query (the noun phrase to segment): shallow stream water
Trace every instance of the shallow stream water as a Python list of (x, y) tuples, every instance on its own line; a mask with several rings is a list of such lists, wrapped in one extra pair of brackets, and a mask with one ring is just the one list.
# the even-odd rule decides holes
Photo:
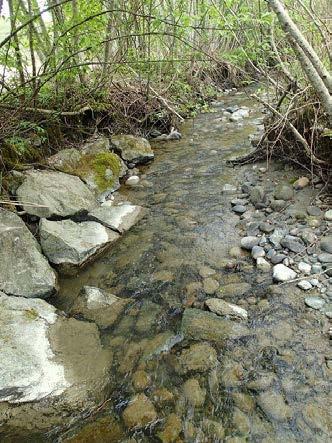
[[(263, 115), (251, 100), (240, 94), (225, 98), (211, 113), (199, 115), (196, 119), (186, 121), (181, 128), (183, 138), (179, 141), (155, 144), (155, 161), (144, 169), (140, 186), (120, 190), (120, 197), (148, 208), (147, 215), (100, 259), (76, 278), (61, 280), (62, 290), (56, 301), (57, 308), (67, 311), (83, 285), (97, 286), (122, 297), (130, 297), (133, 301), (115, 327), (102, 333), (103, 344), (112, 351), (113, 358), (108, 401), (78, 425), (49, 441), (88, 442), (234, 442), (330, 442), (328, 415), (330, 391), (324, 357), (328, 351), (328, 340), (321, 335), (321, 321), (319, 315), (308, 313), (298, 292), (285, 286), (278, 291), (271, 290), (271, 276), (257, 273), (248, 257), (244, 257), (239, 266), (228, 269), (229, 249), (239, 244), (241, 233), (238, 216), (230, 210), (230, 195), (220, 192), (224, 184), (239, 184), (252, 165), (234, 169), (226, 165), (226, 160), (250, 150), (249, 134), (254, 134)], [(202, 307), (204, 300), (212, 296), (207, 294), (211, 278), (230, 291), (223, 296), (226, 300), (243, 306), (249, 313), (249, 319), (244, 323), (248, 328), (248, 334), (240, 339), (230, 336), (221, 341), (208, 342), (217, 353), (218, 363), (206, 371), (183, 373), (177, 369), (177, 358), (196, 341), (181, 337), (179, 333), (184, 307)], [(153, 424), (141, 430), (127, 430), (121, 415), (136, 392), (143, 392), (153, 403), (158, 416)], [(230, 105), (249, 106), (254, 112), (240, 124), (221, 122), (221, 110)], [(195, 393), (204, 397), (195, 407), (183, 399), (183, 384), (192, 377), (199, 383), (200, 391)], [(174, 437), (161, 433), (171, 413), (169, 433), (181, 422), (181, 431)]]

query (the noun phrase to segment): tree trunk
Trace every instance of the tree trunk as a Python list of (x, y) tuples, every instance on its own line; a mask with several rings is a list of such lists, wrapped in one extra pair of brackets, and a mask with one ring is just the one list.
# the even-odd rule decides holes
[(332, 77), (321, 61), (317, 54), (291, 18), (282, 3), (278, 0), (267, 0), (267, 2), (276, 14), (278, 18), (280, 24), (282, 28), (296, 43), (302, 50), (307, 58), (308, 58), (319, 75), (323, 81), (329, 93), (332, 94)]

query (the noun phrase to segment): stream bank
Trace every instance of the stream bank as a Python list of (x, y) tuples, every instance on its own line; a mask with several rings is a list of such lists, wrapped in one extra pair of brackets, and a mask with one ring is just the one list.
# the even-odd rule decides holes
[[(225, 162), (231, 158), (247, 152), (250, 148), (249, 137), (261, 130), (262, 118), (261, 109), (239, 94), (224, 98), (215, 105), (215, 113), (201, 114), (196, 120), (184, 122), (182, 140), (153, 145), (156, 156), (154, 163), (144, 168), (139, 182), (120, 191), (121, 198), (148, 209), (145, 217), (102, 257), (75, 278), (61, 278), (59, 294), (52, 301), (61, 310), (70, 313), (83, 286), (99, 288), (125, 301), (115, 322), (105, 328), (97, 316), (89, 324), (99, 326), (101, 344), (107, 356), (108, 383), (104, 399), (85, 419), (65, 430), (48, 428), (51, 433), (39, 435), (40, 441), (94, 442), (197, 441), (257, 442), (284, 441), (328, 441), (331, 436), (329, 402), (331, 363), (328, 332), (331, 285), (328, 277), (321, 273), (329, 262), (330, 241), (326, 242), (330, 221), (328, 212), (316, 198), (320, 183), (294, 191), (293, 183), (303, 173), (278, 163), (271, 164), (268, 172), (263, 164), (232, 169)], [(296, 273), (299, 281), (280, 285), (273, 282), (273, 267), (281, 264)], [(224, 110), (233, 106), (250, 108), (250, 115), (230, 122), (234, 109), (225, 115)], [(305, 291), (296, 285), (301, 281), (309, 281), (311, 287)], [(32, 436), (25, 429), (22, 441)], [(89, 362), (81, 361), (81, 368)], [(29, 421), (29, 410), (24, 414)]]

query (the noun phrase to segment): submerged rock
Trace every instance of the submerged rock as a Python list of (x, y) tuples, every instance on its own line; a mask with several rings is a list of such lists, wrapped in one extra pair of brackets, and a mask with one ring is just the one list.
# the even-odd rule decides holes
[(25, 211), (29, 214), (47, 218), (54, 216), (63, 217), (73, 216), (78, 213), (87, 212), (96, 206), (97, 204), (94, 194), (90, 190), (78, 177), (54, 171), (28, 171), (22, 184), (17, 190), (18, 201), (22, 201), (22, 205)]
[(101, 206), (95, 209), (88, 214), (89, 218), (98, 222), (111, 229), (120, 233), (122, 233), (130, 229), (144, 214), (144, 210), (141, 206), (137, 206), (125, 203), (120, 205)]
[(20, 297), (9, 297), (0, 293), (0, 344), (1, 348), (0, 371), (0, 402), (7, 402), (7, 406), (3, 404), (0, 410), (0, 419), (3, 426), (22, 429), (29, 426), (29, 432), (38, 429), (48, 428), (51, 422), (53, 426), (67, 423), (77, 417), (77, 410), (88, 410), (104, 399), (104, 389), (108, 382), (108, 371), (111, 362), (110, 354), (102, 349), (97, 328), (94, 324), (67, 318), (57, 313), (55, 308), (41, 299), (28, 299)]
[(286, 403), (281, 394), (270, 391), (265, 392), (260, 394), (257, 399), (257, 403), (263, 411), (271, 420), (280, 421), (284, 421), (290, 419), (292, 416), (292, 412), (290, 407)]
[(27, 297), (46, 298), (57, 291), (57, 278), (55, 273), (41, 252), (40, 246), (35, 239), (24, 223), (15, 213), (0, 209), (0, 290), (9, 295)]
[(196, 340), (202, 340), (221, 341), (226, 339), (239, 338), (248, 334), (249, 332), (247, 328), (241, 324), (225, 319), (221, 318), (214, 313), (202, 311), (197, 309), (185, 309), (182, 320), (181, 331), (186, 338), (190, 338)]
[(168, 416), (162, 431), (158, 433), (159, 440), (163, 443), (171, 443), (176, 442), (182, 430), (182, 424), (181, 419), (175, 414), (173, 413)]
[(218, 361), (216, 352), (213, 347), (206, 343), (199, 343), (191, 345), (189, 349), (183, 350), (177, 361), (178, 365), (178, 373), (185, 374), (189, 372), (205, 372), (215, 367)]
[(184, 397), (191, 407), (200, 407), (204, 404), (206, 395), (206, 390), (201, 388), (199, 382), (195, 379), (193, 378), (186, 381), (183, 386), (183, 393)]
[(56, 264), (63, 273), (72, 273), (75, 269), (83, 267), (94, 259), (112, 243), (119, 239), (119, 234), (116, 233), (95, 222), (86, 222), (76, 223), (70, 220), (56, 221), (50, 221), (43, 218), (40, 223), (40, 238), (43, 251), (51, 263)]
[(146, 426), (153, 422), (157, 419), (157, 414), (155, 409), (151, 401), (143, 394), (139, 394), (133, 398), (129, 404), (125, 409), (123, 413), (123, 419), (126, 427), (130, 429), (141, 428)]
[(88, 320), (94, 321), (100, 328), (104, 328), (112, 326), (123, 312), (130, 300), (128, 299), (120, 298), (107, 291), (94, 287), (88, 286), (84, 286), (81, 291), (70, 311), (71, 315), (79, 315)]
[(130, 135), (116, 135), (111, 137), (111, 141), (115, 148), (120, 154), (123, 160), (135, 164), (144, 164), (154, 159), (154, 154), (149, 142), (145, 138), (137, 137)]
[(210, 311), (216, 313), (217, 315), (226, 316), (237, 317), (244, 320), (248, 318), (248, 314), (246, 310), (236, 305), (229, 303), (228, 303), (223, 300), (216, 298), (212, 298), (205, 301), (205, 305), (209, 308)]

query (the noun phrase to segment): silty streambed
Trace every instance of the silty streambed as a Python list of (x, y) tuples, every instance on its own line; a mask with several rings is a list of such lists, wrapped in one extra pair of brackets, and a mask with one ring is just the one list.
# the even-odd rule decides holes
[[(221, 191), (225, 184), (241, 184), (245, 173), (252, 171), (252, 166), (233, 169), (226, 165), (226, 159), (247, 152), (250, 148), (249, 135), (255, 133), (262, 117), (261, 111), (242, 94), (224, 98), (213, 113), (203, 114), (184, 123), (181, 129), (183, 140), (155, 145), (156, 160), (143, 170), (143, 177), (139, 186), (121, 191), (121, 197), (148, 208), (145, 218), (123, 237), (105, 256), (76, 278), (62, 280), (62, 289), (56, 303), (60, 309), (67, 311), (83, 285), (98, 286), (122, 297), (130, 297), (133, 301), (113, 329), (102, 332), (103, 345), (112, 350), (113, 362), (108, 401), (78, 425), (61, 435), (45, 437), (45, 441), (96, 442), (217, 442), (221, 441), (236, 442), (322, 442), (329, 441), (328, 428), (329, 387), (324, 357), (328, 350), (328, 340), (322, 336), (320, 315), (305, 310), (302, 296), (293, 287), (285, 286), (278, 290), (271, 290), (271, 276), (256, 271), (249, 257), (244, 257), (242, 265), (228, 270), (229, 248), (239, 245), (241, 231), (236, 227), (240, 218), (230, 210), (230, 195)], [(248, 309), (249, 320), (233, 320), (247, 328), (247, 333), (238, 336), (226, 331), (221, 338), (197, 340), (179, 335), (184, 307), (202, 308), (204, 302), (216, 288), (217, 282), (220, 286), (215, 293), (227, 300)], [(130, 429), (137, 413), (135, 408), (123, 415), (131, 400), (138, 393), (153, 423), (142, 429)], [(251, 106), (251, 116), (240, 123), (221, 122), (221, 110), (230, 105)], [(271, 174), (278, 174), (281, 166), (275, 165)]]

